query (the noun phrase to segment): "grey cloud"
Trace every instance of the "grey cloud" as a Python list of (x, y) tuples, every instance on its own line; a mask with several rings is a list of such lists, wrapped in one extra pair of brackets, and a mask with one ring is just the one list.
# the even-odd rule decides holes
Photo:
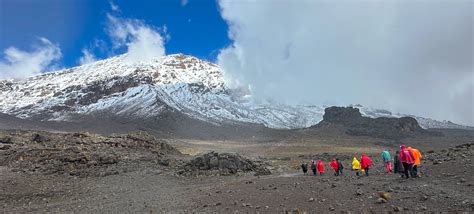
[(229, 36), (233, 41), (232, 45), (222, 50), (217, 61), (225, 69), (230, 85), (249, 86), (255, 99), (273, 99), (291, 103), (309, 102), (343, 105), (359, 103), (364, 105), (439, 119), (445, 119), (464, 124), (474, 125), (473, 102), (474, 75), (473, 70), (473, 19), (472, 14), (473, 2), (461, 0), (446, 1), (442, 0), (418, 1), (344, 1), (307, 1), (265, 0), (261, 1), (243, 0), (220, 0), (221, 15), (229, 24)]

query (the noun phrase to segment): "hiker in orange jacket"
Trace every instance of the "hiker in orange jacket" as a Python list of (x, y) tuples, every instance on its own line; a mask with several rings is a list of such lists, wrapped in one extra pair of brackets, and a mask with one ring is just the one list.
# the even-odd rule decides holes
[(418, 177), (418, 171), (417, 169), (421, 162), (421, 156), (422, 158), (421, 152), (417, 149), (410, 147), (406, 148), (413, 154), (414, 160), (414, 161), (412, 169), (413, 175), (414, 177)]

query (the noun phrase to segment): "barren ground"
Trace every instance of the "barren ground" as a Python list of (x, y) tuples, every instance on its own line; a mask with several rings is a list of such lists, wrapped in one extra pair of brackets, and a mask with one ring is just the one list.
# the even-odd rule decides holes
[[(217, 212), (222, 213), (237, 212), (267, 212), (304, 211), (329, 212), (352, 211), (461, 211), (473, 212), (474, 207), (472, 151), (474, 140), (472, 131), (445, 131), (445, 137), (410, 139), (398, 141), (317, 133), (313, 135), (298, 135), (278, 140), (262, 140), (256, 139), (225, 141), (216, 141), (189, 139), (165, 139), (169, 143), (183, 153), (193, 155), (211, 150), (219, 152), (234, 152), (250, 157), (262, 157), (272, 163), (272, 175), (264, 176), (254, 176), (250, 174), (235, 176), (187, 177), (177, 176), (162, 166), (156, 166), (149, 162), (133, 162), (133, 170), (126, 171), (105, 176), (73, 176), (65, 174), (53, 174), (47, 175), (23, 172), (6, 165), (0, 167), (0, 204), (1, 212), (8, 213), (31, 212), (182, 212)], [(379, 153), (385, 148), (394, 151), (401, 142), (421, 149), (425, 157), (420, 170), (421, 178), (406, 180), (397, 175), (384, 173), (380, 162)], [(374, 161), (369, 177), (363, 176), (356, 177), (349, 169), (350, 158), (355, 155), (359, 157), (362, 152), (371, 155)], [(301, 161), (307, 161), (311, 158), (321, 158), (325, 162), (326, 174), (322, 176), (303, 176), (298, 167)], [(344, 176), (339, 177), (332, 176), (327, 162), (334, 157), (341, 157), (346, 168)], [(391, 195), (387, 202), (379, 200), (379, 192), (386, 192)], [(470, 145), (457, 148), (452, 147), (466, 143)]]

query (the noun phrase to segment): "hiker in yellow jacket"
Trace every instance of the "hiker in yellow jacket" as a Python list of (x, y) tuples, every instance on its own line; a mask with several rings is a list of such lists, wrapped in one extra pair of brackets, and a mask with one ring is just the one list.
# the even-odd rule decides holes
[(356, 171), (356, 175), (359, 176), (359, 171), (361, 167), (360, 166), (360, 162), (356, 159), (358, 158), (354, 157), (352, 163), (352, 170), (355, 170)]

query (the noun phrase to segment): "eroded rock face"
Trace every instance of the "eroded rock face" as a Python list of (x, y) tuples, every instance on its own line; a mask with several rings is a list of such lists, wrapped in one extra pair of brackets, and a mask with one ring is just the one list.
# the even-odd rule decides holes
[(416, 120), (412, 117), (392, 118), (388, 118), (384, 117), (376, 118), (363, 117), (360, 112), (359, 109), (351, 107), (330, 107), (325, 109), (325, 113), (322, 120), (316, 127), (331, 124), (339, 124), (346, 128), (346, 133), (350, 135), (363, 136), (367, 136), (383, 138), (395, 139), (418, 135), (442, 135), (439, 133), (429, 132), (421, 128)]
[(267, 175), (272, 173), (266, 168), (267, 164), (262, 161), (255, 160), (251, 160), (242, 156), (238, 154), (228, 153), (224, 153), (210, 152), (196, 157), (188, 162), (183, 167), (179, 172), (179, 174), (187, 176), (208, 175), (229, 175), (241, 173), (253, 172), (257, 175)]
[(153, 166), (169, 166), (176, 165), (177, 158), (181, 153), (169, 144), (150, 135), (144, 132), (138, 132), (125, 135), (109, 136), (108, 137), (86, 133), (53, 133), (34, 131), (0, 131), (0, 165), (9, 167), (15, 170), (27, 173), (54, 174), (64, 174), (76, 176), (104, 176), (119, 173), (125, 171), (134, 170), (133, 165), (137, 163)]
[(357, 123), (361, 120), (363, 119), (363, 118), (359, 110), (359, 109), (351, 107), (330, 107), (325, 109), (325, 113), (323, 116), (323, 121), (330, 123), (338, 123), (346, 125), (349, 125)]

